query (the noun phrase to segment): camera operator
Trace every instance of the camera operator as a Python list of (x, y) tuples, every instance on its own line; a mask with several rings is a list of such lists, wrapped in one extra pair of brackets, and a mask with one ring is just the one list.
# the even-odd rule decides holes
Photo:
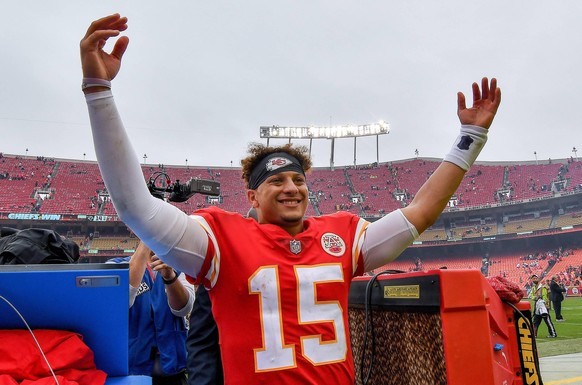
[(140, 243), (132, 257), (115, 258), (107, 263), (129, 263), (130, 293), (129, 300), (129, 375), (151, 375), (153, 385), (186, 385), (186, 348), (185, 344), (187, 333), (185, 318), (192, 310), (195, 298), (194, 288), (192, 284), (188, 283), (183, 273), (178, 272), (164, 263), (144, 244)]

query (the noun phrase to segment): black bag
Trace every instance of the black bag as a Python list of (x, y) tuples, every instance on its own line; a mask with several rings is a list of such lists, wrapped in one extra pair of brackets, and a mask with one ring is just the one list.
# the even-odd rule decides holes
[(0, 265), (13, 264), (59, 264), (76, 263), (79, 258), (79, 246), (73, 241), (66, 238), (51, 230), (35, 228), (20, 230), (4, 227), (0, 229)]

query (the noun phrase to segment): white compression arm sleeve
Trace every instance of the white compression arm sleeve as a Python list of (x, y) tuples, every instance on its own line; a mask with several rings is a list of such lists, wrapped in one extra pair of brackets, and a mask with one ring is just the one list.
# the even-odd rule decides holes
[(390, 213), (377, 221), (370, 224), (366, 230), (365, 240), (362, 247), (362, 251), (364, 260), (364, 271), (369, 271), (382, 266), (396, 259), (419, 235), (415, 227), (406, 218), (400, 209)]
[(86, 95), (95, 149), (101, 173), (115, 208), (123, 222), (152, 250), (166, 263), (191, 276), (196, 277), (203, 263), (208, 243), (207, 234), (193, 219), (175, 207), (161, 200), (151, 196), (145, 182), (137, 155), (130, 144), (110, 90)]

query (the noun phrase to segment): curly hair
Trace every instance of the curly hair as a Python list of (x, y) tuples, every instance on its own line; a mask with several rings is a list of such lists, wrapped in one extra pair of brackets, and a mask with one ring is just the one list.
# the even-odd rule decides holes
[(281, 146), (273, 147), (264, 145), (260, 143), (250, 143), (246, 153), (250, 154), (245, 158), (241, 160), (242, 172), (242, 178), (245, 182), (246, 188), (249, 188), (249, 179), (252, 172), (259, 162), (271, 154), (278, 152), (284, 152), (289, 154), (296, 158), (300, 162), (301, 166), (306, 174), (312, 166), (312, 162), (308, 152), (308, 148), (304, 146), (294, 146), (290, 143)]

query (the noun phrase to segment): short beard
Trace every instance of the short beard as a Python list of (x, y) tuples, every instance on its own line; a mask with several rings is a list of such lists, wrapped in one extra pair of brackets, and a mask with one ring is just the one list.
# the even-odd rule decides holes
[(304, 216), (303, 215), (296, 218), (287, 217), (283, 217), (282, 220), (287, 223), (296, 223), (302, 220)]

